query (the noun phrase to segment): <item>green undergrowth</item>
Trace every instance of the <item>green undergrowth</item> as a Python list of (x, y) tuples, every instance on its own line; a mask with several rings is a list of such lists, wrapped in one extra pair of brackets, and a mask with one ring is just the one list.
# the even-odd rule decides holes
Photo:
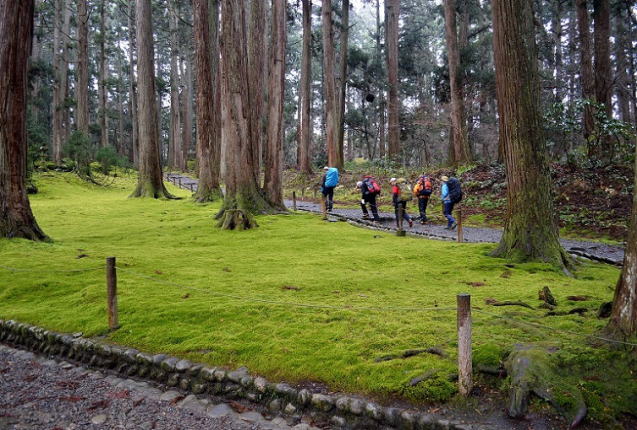
[[(395, 236), (354, 227), (342, 222), (323, 222), (318, 215), (298, 214), (258, 217), (259, 228), (241, 232), (216, 229), (214, 216), (221, 204), (200, 205), (187, 198), (179, 200), (128, 199), (135, 182), (133, 177), (119, 177), (107, 188), (82, 182), (71, 174), (49, 173), (36, 177), (40, 193), (30, 198), (38, 221), (53, 243), (33, 243), (22, 240), (0, 240), (0, 264), (31, 272), (9, 272), (0, 268), (0, 318), (18, 320), (65, 332), (79, 332), (153, 353), (162, 352), (213, 365), (244, 366), (271, 379), (294, 382), (313, 381), (327, 384), (331, 389), (363, 393), (382, 399), (400, 396), (419, 402), (443, 402), (455, 395), (456, 317), (454, 309), (457, 293), (471, 292), (473, 305), (473, 339), (475, 364), (496, 365), (513, 343), (548, 342), (563, 352), (565, 369), (583, 368), (597, 380), (566, 372), (565, 376), (579, 380), (587, 395), (600, 404), (599, 416), (615, 416), (636, 406), (610, 402), (605, 393), (630, 377), (631, 366), (607, 349), (590, 347), (581, 335), (595, 333), (607, 324), (594, 316), (600, 304), (611, 299), (619, 270), (610, 266), (586, 263), (572, 280), (545, 264), (520, 264), (507, 268), (506, 261), (487, 257), (494, 245), (453, 243)], [(583, 315), (544, 317), (546, 310), (486, 305), (484, 299), (519, 300), (538, 306), (538, 290), (549, 285), (562, 311), (584, 306), (589, 311)], [(109, 334), (106, 324), (104, 258), (117, 256), (120, 329)], [(432, 347), (441, 349), (446, 356), (424, 353), (407, 358), (377, 361), (381, 357)], [(428, 372), (430, 376), (412, 388), (408, 381)], [(569, 302), (567, 295), (589, 296), (585, 302)], [(189, 198), (189, 193), (168, 185), (170, 193)], [(624, 398), (634, 398), (636, 388), (625, 385)], [(542, 323), (551, 329), (539, 328), (523, 323)], [(55, 272), (95, 268), (85, 272)]]

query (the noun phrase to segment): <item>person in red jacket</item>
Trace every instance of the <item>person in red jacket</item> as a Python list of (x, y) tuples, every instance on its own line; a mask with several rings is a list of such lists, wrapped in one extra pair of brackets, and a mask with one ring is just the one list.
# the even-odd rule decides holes
[[(405, 179), (401, 178), (398, 179), (394, 178), (390, 178), (390, 183), (392, 187), (392, 201), (395, 209), (396, 221), (398, 227), (399, 225), (399, 210), (402, 206), (402, 215), (404, 219), (408, 222), (410, 228), (413, 227), (413, 222), (406, 209), (407, 202), (411, 199), (411, 191), (407, 185)], [(403, 193), (401, 186), (406, 188)]]

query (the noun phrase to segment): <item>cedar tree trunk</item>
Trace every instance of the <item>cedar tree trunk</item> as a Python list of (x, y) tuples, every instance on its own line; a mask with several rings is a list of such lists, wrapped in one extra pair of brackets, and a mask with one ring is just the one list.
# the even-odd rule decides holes
[(551, 263), (564, 268), (570, 265), (570, 259), (559, 243), (558, 232), (554, 210), (547, 151), (542, 133), (542, 118), (540, 112), (540, 86), (533, 23), (532, 0), (494, 0), (492, 4), (494, 29), (494, 51), (496, 70), (496, 89), (500, 119), (500, 133), (499, 138), (504, 149), (507, 179), (508, 210), (502, 240), (493, 255), (522, 261), (537, 260)]
[(241, 0), (224, 0), (222, 7), (221, 45), (222, 71), (221, 75), (222, 87), (222, 133), (227, 146), (226, 160), (227, 164), (225, 175), (226, 192), (222, 209), (217, 215), (221, 227), (225, 229), (248, 229), (256, 226), (253, 214), (272, 212), (272, 208), (260, 192), (258, 184), (257, 168), (254, 164), (254, 146), (250, 140), (258, 124), (251, 122), (251, 106), (255, 102), (250, 99), (245, 8), (245, 2)]
[(400, 149), (400, 129), (399, 116), (400, 110), (398, 74), (398, 40), (399, 26), (400, 0), (386, 0), (386, 39), (387, 59), (388, 81), (389, 92), (388, 103), (388, 157), (393, 160), (398, 160)]
[(89, 82), (88, 59), (88, 19), (87, 0), (77, 0), (77, 5), (78, 15), (77, 19), (78, 23), (78, 55), (77, 86), (76, 90), (77, 98), (77, 130), (81, 132), (88, 138), (89, 136), (89, 105), (88, 92)]
[(284, 135), (283, 130), (283, 121), (285, 78), (286, 19), (286, 0), (272, 0), (272, 23), (271, 44), (268, 93), (268, 107), (269, 105), (267, 136), (268, 151), (266, 153), (264, 183), (264, 189), (266, 198), (273, 207), (282, 210), (286, 210), (283, 200), (282, 183), (282, 164)]
[(180, 48), (178, 42), (178, 33), (179, 29), (177, 17), (178, 11), (178, 7), (175, 0), (169, 0), (169, 7), (170, 52), (171, 54), (170, 61), (170, 124), (168, 165), (173, 168), (181, 166), (181, 122), (179, 92), (179, 57), (178, 52)]
[(342, 170), (342, 160), (339, 155), (338, 140), (338, 112), (335, 76), (335, 57), (331, 1), (322, 1), (322, 8), (323, 46), (323, 56), (325, 115), (326, 141), (328, 160), (328, 165)]
[[(195, 61), (197, 85), (196, 90), (196, 100), (197, 151), (199, 158), (198, 162), (199, 172), (199, 182), (197, 191), (194, 197), (199, 202), (210, 202), (222, 197), (219, 180), (220, 158), (220, 141), (219, 136), (220, 118), (215, 118), (215, 113), (219, 114), (219, 110), (214, 108), (219, 104), (218, 93), (215, 88), (218, 78), (217, 73), (213, 73), (213, 66), (217, 72), (218, 66), (218, 15), (210, 14), (209, 9), (209, 0), (193, 0), (193, 28), (195, 44)], [(214, 10), (218, 11), (218, 1), (215, 2)], [(214, 35), (209, 35), (212, 28)]]
[(311, 0), (302, 0), (303, 16), (303, 41), (301, 69), (301, 77), (299, 101), (299, 112), (298, 149), (299, 153), (298, 158), (299, 163), (298, 167), (300, 171), (308, 175), (312, 173), (311, 160), (311, 140), (312, 134), (311, 111), (312, 98), (311, 97), (311, 62), (312, 58), (311, 45), (312, 30), (311, 25), (312, 5)]
[[(595, 85), (591, 52), (590, 30), (587, 0), (576, 0), (579, 40), (581, 73), (582, 98), (592, 101), (595, 97)], [(584, 130), (584, 137), (588, 142), (594, 132), (594, 123), (592, 107), (586, 106), (584, 110), (584, 116), (583, 120)]]
[(26, 122), (27, 72), (32, 40), (34, 5), (33, 0), (3, 0), (0, 4), (0, 64), (0, 238), (24, 238), (32, 240), (47, 240), (47, 237), (39, 227), (31, 210), (25, 186), (26, 174), (27, 143)]
[(158, 110), (156, 97), (154, 67), (154, 55), (150, 0), (136, 0), (136, 16), (138, 72), (138, 87), (139, 93), (138, 104), (139, 148), (140, 154), (138, 184), (131, 197), (174, 198), (168, 192), (164, 186), (160, 161), (158, 127)]

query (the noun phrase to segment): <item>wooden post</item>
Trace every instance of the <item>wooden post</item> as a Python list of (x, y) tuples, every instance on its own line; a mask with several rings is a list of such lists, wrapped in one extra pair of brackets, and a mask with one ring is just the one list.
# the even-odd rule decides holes
[(297, 211), (296, 193), (294, 190), (292, 193), (293, 207), (293, 211)]
[(109, 329), (114, 330), (119, 327), (118, 322), (117, 290), (116, 261), (116, 257), (108, 257), (106, 260), (106, 269), (107, 291), (107, 299), (108, 317)]
[(179, 184), (179, 188), (182, 188), (182, 178), (180, 177), (178, 178)]
[(326, 197), (325, 195), (321, 193), (321, 202), (322, 218), (323, 220), (327, 220), (327, 208)]
[(472, 355), (471, 342), (472, 328), (470, 294), (457, 294), (457, 318), (458, 340), (458, 373), (459, 377), (458, 381), (460, 394), (464, 396), (468, 396), (472, 389)]
[(463, 230), (462, 223), (462, 208), (458, 208), (457, 213), (457, 240), (460, 244), (464, 242)]
[(397, 213), (397, 222), (398, 228), (396, 234), (397, 236), (401, 236), (401, 237), (406, 235), (406, 233), (403, 228), (403, 223), (404, 209), (402, 203), (398, 202)]

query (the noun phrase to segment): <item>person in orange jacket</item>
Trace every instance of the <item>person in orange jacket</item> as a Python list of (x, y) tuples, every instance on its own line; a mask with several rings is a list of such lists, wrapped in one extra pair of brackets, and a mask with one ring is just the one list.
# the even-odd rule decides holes
[(423, 175), (419, 177), (419, 178), (413, 189), (413, 194), (418, 200), (418, 204), (420, 216), (420, 223), (424, 225), (427, 220), (426, 211), (430, 195), (432, 194), (432, 184), (430, 179), (427, 175)]

